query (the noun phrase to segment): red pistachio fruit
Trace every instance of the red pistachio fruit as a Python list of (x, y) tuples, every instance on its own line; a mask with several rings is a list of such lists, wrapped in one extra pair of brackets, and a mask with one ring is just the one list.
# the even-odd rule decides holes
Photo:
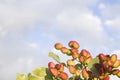
[(78, 54), (78, 49), (73, 48), (72, 47), (71, 52), (77, 52)]
[[(102, 75), (100, 75), (99, 78), (99, 80), (104, 80), (104, 76)], [(97, 80), (98, 80), (98, 79), (97, 78)]]
[(120, 60), (118, 60), (114, 63), (113, 67), (116, 68), (120, 66)]
[(63, 47), (60, 49), (63, 54), (64, 54), (68, 53), (69, 49), (65, 48), (67, 47)]
[(80, 55), (79, 56), (79, 62), (83, 63), (85, 61), (85, 57)]
[(80, 76), (80, 71), (78, 70), (76, 70), (75, 73), (76, 76)]
[(59, 50), (63, 47), (61, 43), (57, 43), (54, 45), (55, 49)]
[(78, 42), (76, 41), (71, 41), (68, 43), (69, 47), (77, 49), (80, 47)]
[(87, 79), (89, 76), (89, 74), (88, 74), (86, 69), (84, 67), (82, 70), (82, 76)]
[(115, 54), (114, 53), (111, 57), (111, 61), (114, 62), (116, 62), (117, 58), (117, 55)]
[(110, 80), (110, 77), (109, 76), (105, 76), (104, 79), (105, 80)]
[(86, 64), (88, 64), (92, 59), (91, 55), (90, 57), (88, 57), (85, 61)]
[(61, 78), (63, 80), (68, 80), (68, 74), (64, 72), (62, 72), (59, 74), (59, 78)]
[(117, 75), (118, 74), (120, 70), (118, 69), (116, 69), (112, 71), (112, 73), (113, 75)]
[(85, 49), (84, 49), (80, 52), (80, 56), (81, 55), (87, 58), (91, 56), (89, 51), (88, 51)]
[(109, 60), (108, 63), (109, 66), (113, 66), (114, 62), (111, 60)]
[(106, 61), (106, 56), (102, 53), (101, 52), (98, 56), (100, 60), (104, 61), (105, 59)]
[(48, 65), (49, 68), (54, 68), (55, 66), (56, 65), (52, 62), (49, 62)]
[(117, 72), (117, 77), (119, 77), (120, 79), (120, 69), (118, 73)]
[(52, 75), (54, 76), (58, 76), (58, 70), (55, 68), (51, 68), (49, 69)]
[(107, 70), (107, 72), (111, 72), (113, 68), (112, 67), (108, 67)]
[(102, 66), (99, 70), (100, 75), (104, 75), (105, 73), (105, 71), (103, 67)]
[(61, 72), (65, 71), (64, 70), (64, 65), (62, 64), (57, 64), (56, 63), (55, 68)]
[(71, 60), (67, 60), (67, 65), (69, 66), (73, 65), (74, 67), (75, 63)]
[(72, 55), (73, 59), (75, 59), (79, 57), (79, 54), (77, 52), (73, 52)]
[(75, 74), (76, 69), (75, 66), (71, 65), (70, 67), (69, 65), (69, 71), (71, 74)]

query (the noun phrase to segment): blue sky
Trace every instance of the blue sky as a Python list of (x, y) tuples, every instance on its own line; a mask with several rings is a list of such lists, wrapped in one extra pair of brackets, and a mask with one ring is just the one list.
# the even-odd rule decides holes
[[(42, 66), (47, 66), (47, 63), (52, 60), (52, 59), (48, 57), (48, 52), (52, 51), (56, 52), (54, 49), (54, 45), (56, 42), (60, 42), (64, 44), (65, 46), (71, 40), (75, 40), (79, 42), (81, 46), (80, 50), (84, 48), (85, 49), (89, 50), (93, 57), (94, 56), (95, 56), (102, 52), (102, 53), (109, 54), (114, 53), (118, 54), (118, 55), (120, 59), (120, 36), (119, 38), (120, 32), (120, 22), (119, 24), (120, 18), (120, 1), (118, 0), (33, 0), (0, 0), (0, 72), (0, 80), (15, 80), (15, 76), (17, 72), (23, 73), (27, 73), (32, 71), (35, 68)], [(57, 54), (61, 56), (63, 55), (59, 54)], [(115, 76), (114, 79), (116, 78)]]

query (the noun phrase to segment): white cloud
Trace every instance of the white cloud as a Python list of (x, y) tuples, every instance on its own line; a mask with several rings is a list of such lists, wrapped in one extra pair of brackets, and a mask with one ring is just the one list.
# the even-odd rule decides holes
[(105, 3), (104, 6), (105, 4), (105, 8), (103, 9), (101, 9), (101, 14), (105, 27), (106, 31), (107, 30), (109, 37), (110, 35), (113, 39), (114, 37), (115, 42), (113, 43), (117, 42), (115, 43), (119, 44), (120, 36), (119, 38), (120, 32), (120, 26), (119, 28), (120, 24), (119, 22), (120, 20), (120, 4), (119, 6), (120, 2), (118, 1), (117, 3), (111, 4), (113, 3), (109, 4)]
[[(101, 26), (101, 22), (99, 18), (98, 17), (91, 14), (91, 13), (87, 11), (80, 13), (82, 12), (78, 10), (76, 11), (73, 10), (69, 11), (65, 10), (63, 13), (59, 14), (57, 18), (58, 22), (58, 26), (60, 23), (60, 25), (62, 29), (63, 30), (70, 29), (67, 31), (73, 31), (73, 32), (76, 31), (83, 31), (84, 32), (86, 30), (90, 31), (91, 30), (92, 32), (92, 29), (97, 29), (93, 31), (97, 31), (95, 32), (99, 31), (98, 32), (102, 30)], [(73, 30), (74, 28), (74, 31)]]
[(120, 17), (118, 16), (117, 18), (110, 20), (108, 20), (104, 23), (109, 27), (107, 28), (112, 28), (113, 30), (118, 31), (120, 30), (120, 26), (119, 28), (120, 25), (119, 20), (120, 22)]
[(3, 28), (0, 28), (0, 37), (2, 37), (6, 35), (6, 32), (1, 29)]
[(101, 12), (104, 19), (113, 19), (118, 17), (119, 15), (120, 17), (120, 4), (119, 6), (120, 2), (116, 2), (118, 3), (110, 4), (105, 4), (104, 3), (105, 7), (104, 9), (101, 9)]
[(105, 4), (104, 3), (100, 3), (98, 6), (99, 9), (102, 10), (106, 8)]
[(0, 7), (0, 18), (1, 16), (0, 21), (0, 26), (3, 30), (7, 32), (7, 31), (10, 32), (14, 32), (12, 31), (16, 32), (21, 30), (22, 28), (22, 30), (28, 28), (28, 29), (31, 28), (32, 28), (32, 27), (35, 23), (35, 22), (38, 18), (38, 14), (33, 11), (28, 10), (30, 9), (24, 8), (19, 8), (19, 6), (9, 5), (1, 4)]
[(38, 48), (38, 44), (36, 43), (28, 43), (28, 47), (35, 49)]
[(108, 19), (105, 23), (105, 25), (110, 26), (112, 26), (114, 24), (113, 21), (109, 20)]
[[(40, 0), (34, 1), (31, 0), (27, 1), (29, 0), (24, 1), (24, 0), (19, 1), (15, 0), (1, 0), (0, 7), (0, 26), (7, 34), (8, 32), (11, 33), (11, 32), (16, 33), (21, 32), (25, 30), (30, 29), (35, 27), (34, 25), (38, 23), (39, 22), (43, 25), (49, 25), (54, 24), (55, 18), (56, 15), (60, 12), (61, 12), (62, 9), (67, 8), (71, 6), (72, 7), (78, 7), (82, 9), (85, 6), (96, 3), (97, 1), (98, 0), (94, 0), (88, 1), (87, 0), (81, 1), (77, 1), (77, 0), (73, 2), (73, 1), (68, 0), (67, 2), (65, 1), (54, 0), (48, 1), (50, 0), (38, 1)], [(76, 4), (77, 2), (77, 6)]]
[(109, 29), (111, 33), (116, 39), (120, 40), (119, 34), (120, 36), (120, 26), (119, 28), (120, 24), (119, 22), (120, 20), (120, 16), (117, 16), (115, 19), (107, 20), (105, 22), (106, 27), (107, 25), (108, 31)]
[(61, 12), (63, 13), (60, 13), (57, 17), (57, 25), (55, 26), (59, 26), (58, 28), (62, 31), (63, 31), (70, 34), (70, 36), (73, 32), (73, 34), (76, 33), (80, 35), (82, 35), (82, 38), (83, 36), (85, 41), (85, 38), (91, 38), (89, 37), (94, 36), (94, 38), (98, 38), (98, 35), (100, 39), (100, 37), (104, 37), (105, 35), (104, 31), (101, 25), (101, 21), (99, 17), (95, 16), (90, 12), (92, 11), (90, 11), (86, 8), (85, 7), (83, 11), (78, 9), (70, 9), (66, 10), (66, 9)]
[[(5, 63), (7, 64), (4, 63), (1, 67), (0, 79), (5, 80), (12, 79), (10, 80), (15, 80), (15, 74), (18, 73), (28, 73), (28, 71), (32, 71), (34, 69), (34, 65), (35, 65), (33, 62), (32, 58), (28, 57), (30, 58), (19, 58), (13, 62), (11, 63)], [(7, 74), (7, 78), (6, 76)], [(14, 77), (13, 78), (13, 76), (14, 76)]]

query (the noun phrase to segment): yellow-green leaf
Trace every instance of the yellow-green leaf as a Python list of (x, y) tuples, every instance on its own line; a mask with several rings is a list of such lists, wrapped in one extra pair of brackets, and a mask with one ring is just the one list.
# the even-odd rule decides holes
[(88, 64), (88, 68), (91, 69), (94, 65), (95, 63), (99, 63), (99, 58), (97, 57), (95, 58), (93, 58)]
[(60, 62), (59, 56), (52, 52), (49, 52), (49, 57), (54, 58), (52, 59), (56, 60), (59, 64)]
[(17, 73), (16, 76), (16, 80), (28, 80), (28, 79), (27, 75)]
[(46, 68), (45, 67), (41, 67), (39, 68), (35, 68), (37, 69), (33, 70), (33, 74), (40, 77), (45, 77), (47, 75), (46, 72)]

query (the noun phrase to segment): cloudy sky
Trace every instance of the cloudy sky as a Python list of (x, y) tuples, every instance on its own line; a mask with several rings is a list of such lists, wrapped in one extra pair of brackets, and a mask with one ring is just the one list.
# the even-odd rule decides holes
[[(17, 72), (22, 73), (27, 73), (31, 71), (35, 68), (42, 66), (47, 66), (47, 63), (52, 60), (52, 59), (48, 57), (48, 52), (53, 51), (54, 51), (54, 45), (56, 42), (60, 42), (64, 44), (65, 46), (71, 40), (75, 40), (79, 42), (81, 46), (80, 50), (81, 49), (86, 49), (90, 51), (92, 55), (93, 56), (97, 55), (102, 52), (103, 53), (107, 54), (116, 53), (120, 58), (120, 36), (119, 38), (120, 32), (120, 0), (0, 0), (0, 80), (15, 80), (15, 76)], [(114, 79), (115, 80), (116, 76)]]

